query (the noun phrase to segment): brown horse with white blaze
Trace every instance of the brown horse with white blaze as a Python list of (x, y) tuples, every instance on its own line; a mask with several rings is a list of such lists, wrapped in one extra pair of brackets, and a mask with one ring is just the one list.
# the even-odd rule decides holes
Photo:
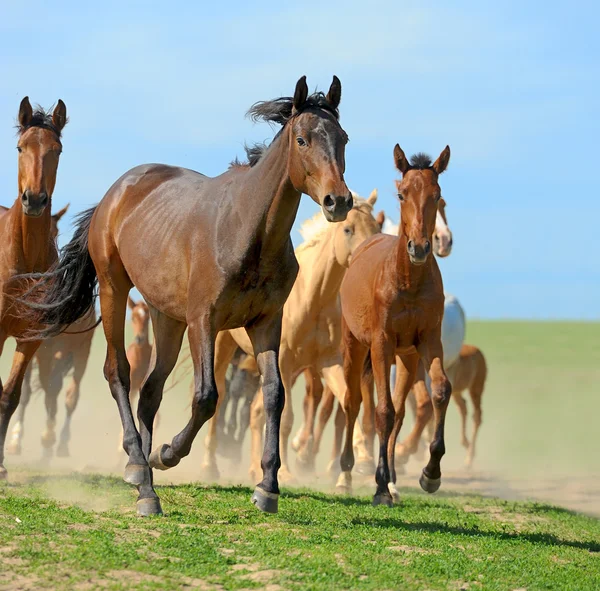
[[(22, 384), (28, 364), (40, 345), (42, 339), (28, 340), (23, 338), (27, 332), (38, 327), (30, 319), (22, 317), (14, 298), (21, 296), (29, 284), (28, 280), (17, 280), (14, 276), (27, 273), (45, 272), (57, 260), (57, 250), (51, 231), (51, 199), (55, 186), (60, 154), (62, 150), (61, 133), (67, 122), (66, 106), (60, 99), (51, 115), (38, 107), (34, 111), (27, 96), (21, 101), (18, 117), (18, 196), (11, 208), (0, 214), (0, 234), (3, 238), (0, 257), (0, 354), (8, 337), (15, 337), (17, 343), (9, 378), (1, 389), (0, 398), (0, 479), (8, 477), (4, 463), (5, 441), (10, 420), (20, 401)], [(48, 363), (41, 363), (40, 368), (40, 380), (44, 386), (49, 381), (51, 368)]]
[[(401, 205), (401, 217), (398, 237), (380, 234), (368, 240), (356, 251), (341, 287), (342, 319), (342, 342), (345, 376), (348, 389), (345, 398), (346, 430), (338, 488), (343, 491), (351, 490), (351, 471), (354, 464), (353, 433), (361, 402), (361, 380), (365, 371), (371, 366), (377, 390), (375, 421), (380, 447), (376, 477), (377, 487), (373, 503), (391, 506), (396, 495), (394, 460), (395, 442), (404, 418), (406, 397), (414, 382), (420, 359), (430, 377), (435, 420), (435, 435), (430, 447), (431, 458), (420, 479), (421, 487), (427, 492), (436, 492), (441, 482), (440, 460), (444, 453), (444, 423), (446, 410), (451, 393), (451, 385), (444, 371), (441, 329), (444, 301), (442, 278), (432, 250), (432, 241), (438, 204), (441, 194), (438, 178), (448, 165), (451, 150), (447, 146), (434, 164), (423, 154), (414, 155), (409, 163), (400, 146), (396, 145), (394, 151), (395, 165), (402, 174), (402, 180), (396, 182)], [(395, 356), (397, 367), (397, 376), (393, 399), (390, 392), (390, 368)]]
[[(263, 511), (277, 512), (279, 489), (277, 474), (280, 466), (279, 435), (284, 393), (278, 362), (283, 307), (299, 270), (289, 236), (303, 192), (320, 204), (329, 222), (343, 221), (352, 207), (352, 197), (344, 179), (346, 134), (338, 122), (341, 84), (335, 76), (328, 93), (309, 94), (305, 76), (297, 82), (294, 96), (254, 104), (249, 113), (253, 119), (279, 123), (282, 127), (269, 147), (250, 167), (235, 166), (214, 179), (187, 169), (155, 164), (140, 166), (129, 171), (114, 184), (97, 206), (81, 215), (73, 240), (65, 247), (58, 266), (45, 276), (45, 288), (28, 299), (30, 316), (47, 327), (39, 336), (55, 335), (92, 307), (97, 281), (107, 349), (104, 373), (118, 406), (124, 430), (124, 447), (129, 456), (124, 480), (139, 487), (138, 510), (143, 515), (161, 513), (160, 501), (153, 487), (151, 467), (165, 470), (178, 464), (189, 452), (200, 427), (216, 412), (218, 393), (215, 377), (215, 341), (218, 331), (246, 327), (262, 378), (267, 422), (262, 466), (264, 479), (258, 484), (251, 500)], [(154, 417), (160, 405), (165, 381), (175, 365), (186, 326), (194, 365), (195, 390), (190, 421), (172, 441), (151, 452)], [(140, 433), (136, 428), (129, 401), (130, 377), (124, 342), (124, 326), (128, 292), (135, 285), (149, 305), (154, 335), (154, 351), (149, 375), (141, 389), (138, 410)]]

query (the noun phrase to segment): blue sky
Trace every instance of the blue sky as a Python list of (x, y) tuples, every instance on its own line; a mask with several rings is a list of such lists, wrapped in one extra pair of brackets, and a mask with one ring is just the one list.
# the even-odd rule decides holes
[[(453, 255), (441, 263), (446, 289), (459, 297), (470, 317), (600, 319), (600, 267), (595, 256), (600, 216), (597, 182), (599, 133), (600, 41), (597, 31), (600, 6), (593, 2), (355, 2), (249, 3), (232, 0), (221, 3), (187, 2), (30, 2), (3, 0), (0, 5), (0, 177), (1, 203), (10, 204), (16, 196), (15, 116), (23, 95), (47, 107), (62, 97), (70, 114), (53, 207), (71, 202), (71, 214), (97, 202), (124, 171), (143, 162), (162, 162), (189, 167), (212, 176), (221, 173), (235, 156), (243, 156), (243, 143), (271, 138), (273, 133), (267, 125), (252, 125), (243, 115), (254, 101), (292, 94), (296, 80), (305, 73), (311, 88), (327, 89), (333, 73), (342, 80), (341, 122), (351, 139), (347, 149), (347, 183), (363, 196), (378, 187), (381, 207), (396, 222), (399, 215), (394, 189), (393, 145), (398, 141), (406, 152), (427, 151), (436, 157), (447, 143), (453, 149), (450, 167), (440, 180), (455, 241)], [(315, 211), (315, 204), (304, 196), (295, 227)], [(63, 225), (63, 239), (70, 235), (69, 221)]]

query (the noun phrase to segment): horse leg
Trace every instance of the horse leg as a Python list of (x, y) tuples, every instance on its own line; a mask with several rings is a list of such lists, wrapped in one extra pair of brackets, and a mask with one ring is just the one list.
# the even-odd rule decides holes
[(460, 414), (461, 420), (461, 444), (465, 449), (469, 449), (469, 441), (467, 437), (466, 431), (467, 413), (467, 406), (461, 391), (453, 390), (452, 394), (452, 398), (456, 404), (458, 408)]
[[(335, 401), (335, 398), (330, 388), (326, 386), (323, 391), (321, 402), (321, 408), (318, 415), (314, 435), (314, 446), (313, 446), (315, 457), (318, 455), (324, 430), (332, 414)], [(336, 478), (339, 471), (339, 456), (340, 450), (337, 450), (337, 454), (334, 446), (331, 459), (327, 469), (329, 473), (336, 472)], [(345, 424), (345, 417), (343, 423)]]
[(308, 428), (307, 422), (310, 410), (311, 400), (318, 396), (319, 402), (322, 396), (322, 384), (320, 384), (320, 393), (314, 390), (319, 387), (320, 377), (315, 372), (314, 368), (308, 367), (303, 372), (305, 380), (305, 395), (303, 401), (303, 422), (292, 440), (291, 447), (296, 453), (305, 445), (307, 436)]
[(396, 485), (395, 454), (396, 441), (401, 428), (405, 415), (405, 406), (406, 398), (414, 382), (419, 360), (418, 355), (414, 354), (413, 355), (401, 356), (396, 356), (396, 378), (394, 382), (394, 391), (393, 400), (395, 411), (393, 428), (390, 437), (388, 447), (388, 464), (390, 471), (390, 481), (388, 488), (394, 502), (398, 502), (400, 498)]
[(264, 402), (262, 388), (260, 388), (250, 406), (250, 418), (251, 444), (250, 451), (251, 459), (249, 475), (252, 481), (256, 481), (260, 478), (261, 468), (261, 451), (263, 448), (263, 435), (265, 424), (265, 415)]
[(346, 390), (343, 402), (343, 409), (345, 414), (346, 424), (345, 440), (340, 458), (341, 472), (336, 483), (336, 491), (344, 493), (352, 493), (352, 479), (351, 472), (354, 465), (353, 435), (357, 417), (360, 409), (361, 399), (361, 379), (365, 360), (368, 353), (368, 348), (361, 345), (350, 332), (342, 317), (343, 370), (346, 386)]
[[(21, 388), (27, 367), (36, 351), (40, 345), (40, 341), (30, 342), (17, 341), (17, 346), (13, 357), (13, 361), (9, 377), (6, 384), (3, 388), (0, 381), (0, 480), (7, 478), (7, 471), (4, 465), (4, 456), (5, 442), (9, 424), (11, 418), (18, 406), (21, 393)], [(0, 354), (1, 354), (5, 339), (4, 334), (0, 339)]]
[(411, 456), (418, 451), (423, 432), (431, 420), (433, 413), (433, 407), (429, 393), (425, 381), (425, 370), (423, 364), (419, 363), (416, 371), (416, 375), (412, 390), (414, 394), (415, 404), (416, 408), (414, 425), (409, 435), (396, 447), (396, 459), (400, 465), (406, 464)]
[(469, 390), (469, 394), (472, 401), (473, 409), (473, 426), (471, 438), (465, 462), (466, 466), (470, 468), (472, 464), (475, 455), (476, 441), (479, 429), (482, 422), (482, 410), (481, 403), (486, 377), (487, 369), (482, 355), (480, 360), (478, 360), (475, 376), (471, 383)]
[(25, 412), (30, 400), (31, 394), (31, 385), (32, 363), (29, 363), (27, 367), (22, 385), (21, 399), (17, 411), (16, 420), (11, 431), (10, 440), (6, 447), (6, 453), (12, 455), (20, 455), (22, 451), (22, 439), (24, 435), (24, 420)]
[(317, 409), (322, 399), (323, 393), (323, 386), (320, 375), (312, 367), (306, 369), (304, 373), (306, 384), (306, 388), (304, 402), (304, 421), (302, 426), (295, 438), (292, 447), (298, 452), (297, 463), (300, 468), (309, 472), (313, 472), (315, 467), (315, 421)]
[(441, 482), (441, 473), (440, 462), (445, 452), (444, 431), (446, 411), (452, 392), (452, 385), (445, 372), (443, 365), (443, 352), (440, 335), (441, 327), (439, 327), (425, 338), (422, 345), (418, 349), (431, 381), (431, 395), (433, 404), (434, 420), (434, 436), (430, 446), (430, 459), (423, 471), (419, 481), (422, 489), (426, 492), (433, 493), (439, 489)]
[(65, 405), (66, 412), (65, 421), (59, 437), (59, 444), (57, 448), (57, 457), (69, 457), (69, 445), (71, 434), (70, 429), (72, 416), (77, 406), (79, 399), (81, 382), (88, 363), (91, 345), (91, 337), (83, 348), (73, 351), (73, 374), (71, 383), (66, 392)]
[[(231, 361), (237, 347), (236, 343), (229, 332), (223, 331), (218, 334), (215, 343), (214, 372), (214, 377), (218, 393), (215, 416), (209, 420), (207, 437), (205, 439), (205, 454), (202, 466), (203, 473), (208, 481), (215, 481), (219, 479), (219, 472), (216, 459), (218, 415), (220, 407), (226, 399), (228, 394), (225, 385), (225, 380), (228, 366)], [(229, 441), (225, 441), (221, 444), (229, 447)], [(228, 438), (233, 438), (234, 435), (228, 431)]]
[(369, 475), (373, 475), (375, 470), (374, 453), (375, 423), (374, 385), (372, 375), (368, 372), (363, 374), (361, 381), (361, 391), (363, 407), (362, 426), (363, 436), (363, 445), (364, 455), (362, 461), (360, 453), (356, 467), (356, 472), (362, 474)]
[(41, 441), (43, 449), (44, 457), (48, 458), (53, 455), (53, 447), (56, 441), (56, 435), (55, 430), (58, 398), (62, 385), (62, 371), (58, 365), (54, 360), (52, 347), (45, 343), (39, 348), (37, 356), (39, 379), (42, 388), (45, 394), (45, 405), (47, 416), (45, 430), (42, 432)]

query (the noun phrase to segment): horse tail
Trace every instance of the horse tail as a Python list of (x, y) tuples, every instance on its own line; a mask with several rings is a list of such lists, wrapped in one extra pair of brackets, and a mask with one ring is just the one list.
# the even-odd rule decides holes
[(88, 250), (88, 239), (91, 222), (96, 206), (79, 214), (75, 221), (75, 231), (72, 240), (62, 248), (57, 262), (45, 273), (36, 273), (18, 276), (16, 278), (34, 280), (34, 285), (17, 300), (24, 307), (23, 316), (31, 328), (26, 334), (24, 340), (38, 340), (53, 337), (65, 331), (67, 327), (87, 314), (94, 305), (97, 294), (97, 273)]

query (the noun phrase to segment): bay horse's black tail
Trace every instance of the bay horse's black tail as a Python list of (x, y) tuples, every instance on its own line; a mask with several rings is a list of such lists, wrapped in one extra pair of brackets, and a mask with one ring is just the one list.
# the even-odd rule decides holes
[(35, 284), (18, 299), (22, 315), (32, 328), (24, 336), (26, 340), (36, 340), (49, 338), (64, 332), (68, 326), (80, 319), (93, 307), (96, 298), (97, 278), (96, 271), (88, 250), (88, 237), (91, 220), (96, 208), (96, 206), (79, 214), (75, 221), (75, 231), (72, 240), (61, 249), (59, 260), (45, 273), (36, 273), (18, 276), (15, 278), (33, 280)]

